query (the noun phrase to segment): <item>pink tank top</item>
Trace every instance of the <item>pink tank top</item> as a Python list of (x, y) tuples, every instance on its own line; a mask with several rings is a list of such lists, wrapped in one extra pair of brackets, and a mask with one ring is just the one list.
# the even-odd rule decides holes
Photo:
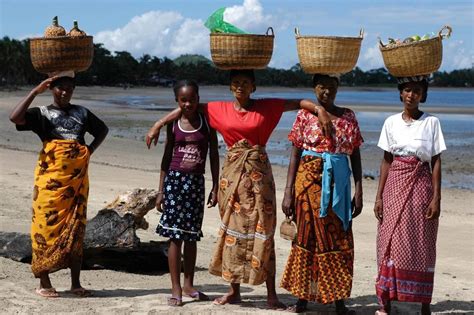
[(205, 170), (206, 157), (208, 149), (209, 137), (209, 128), (206, 119), (200, 114), (199, 116), (200, 120), (200, 124), (198, 129), (191, 131), (183, 130), (180, 126), (179, 119), (173, 122), (173, 126), (174, 144), (172, 162), (171, 160), (170, 169), (189, 173), (204, 174)]

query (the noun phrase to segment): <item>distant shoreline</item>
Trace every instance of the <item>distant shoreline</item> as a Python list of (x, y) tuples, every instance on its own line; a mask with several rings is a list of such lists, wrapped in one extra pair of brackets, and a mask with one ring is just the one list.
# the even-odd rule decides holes
[[(93, 101), (98, 102), (97, 105), (127, 107), (148, 111), (168, 111), (176, 106), (174, 99), (172, 88), (162, 87), (133, 87), (125, 89), (121, 87), (91, 86), (77, 86), (72, 102), (81, 100), (85, 103)], [(348, 107), (356, 111), (367, 112), (398, 112), (402, 109), (401, 105), (382, 104), (370, 104), (358, 102), (340, 102), (339, 106)], [(438, 105), (433, 106), (428, 102), (423, 105), (423, 110), (435, 114), (449, 114), (474, 115), (474, 106)], [(222, 99), (223, 91), (228, 91), (228, 87), (224, 85), (200, 85), (201, 101), (204, 102), (217, 99)], [(311, 88), (295, 87), (274, 87), (262, 86), (257, 88), (257, 92), (261, 94), (282, 93), (306, 93), (311, 92)], [(4, 97), (11, 96), (19, 96), (23, 97), (34, 86), (22, 86), (13, 91), (8, 91), (0, 89), (0, 96)], [(385, 87), (341, 87), (341, 91), (372, 91), (376, 93), (379, 91), (388, 91), (393, 89)], [(136, 106), (128, 103), (125, 99), (132, 96), (143, 97), (153, 99), (153, 105), (141, 104)], [(474, 88), (459, 88), (455, 87), (431, 88), (431, 90), (464, 91), (474, 91)], [(232, 97), (229, 92), (227, 99)]]

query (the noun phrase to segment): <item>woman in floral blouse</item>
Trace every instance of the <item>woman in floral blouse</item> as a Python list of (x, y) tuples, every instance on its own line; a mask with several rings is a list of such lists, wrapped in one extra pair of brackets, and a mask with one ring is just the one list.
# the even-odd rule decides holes
[[(313, 77), (313, 85), (317, 99), (330, 115), (335, 131), (330, 138), (323, 135), (317, 116), (305, 110), (299, 111), (289, 136), (293, 146), (282, 207), (285, 216), (292, 216), (297, 225), (297, 236), (293, 244), (280, 285), (297, 297), (299, 301), (288, 309), (297, 313), (305, 311), (309, 300), (325, 304), (335, 302), (337, 314), (348, 314), (353, 313), (344, 305), (344, 300), (350, 296), (352, 286), (354, 247), (351, 226), (351, 220), (360, 214), (362, 209), (362, 199), (361, 162), (359, 148), (363, 141), (354, 112), (347, 108), (338, 107), (334, 103), (339, 83), (339, 78), (318, 74)], [(349, 155), (355, 184), (355, 193), (351, 201), (350, 171), (348, 160)]]

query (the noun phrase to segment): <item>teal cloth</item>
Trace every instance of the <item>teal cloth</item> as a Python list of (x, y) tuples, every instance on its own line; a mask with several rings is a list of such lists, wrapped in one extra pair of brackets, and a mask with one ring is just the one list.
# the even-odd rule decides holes
[[(326, 217), (332, 193), (332, 209), (342, 222), (345, 232), (349, 227), (351, 219), (352, 221), (351, 190), (350, 179), (351, 171), (349, 167), (347, 155), (345, 154), (332, 154), (327, 152), (319, 153), (308, 150), (303, 150), (302, 156), (310, 155), (313, 156), (321, 157), (323, 161), (322, 188), (321, 195), (321, 200), (320, 217)], [(333, 187), (331, 191), (331, 185), (333, 182)]]

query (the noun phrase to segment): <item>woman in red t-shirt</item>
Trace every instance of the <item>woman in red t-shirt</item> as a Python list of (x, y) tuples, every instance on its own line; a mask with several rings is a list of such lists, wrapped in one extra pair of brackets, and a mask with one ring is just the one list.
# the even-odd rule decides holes
[[(223, 137), (228, 149), (221, 176), (218, 198), (221, 220), (217, 244), (209, 269), (210, 273), (219, 276), (231, 283), (229, 293), (214, 300), (214, 305), (241, 303), (240, 282), (256, 285), (266, 282), (268, 307), (272, 309), (281, 309), (286, 308), (278, 299), (275, 289), (275, 263), (274, 236), (276, 225), (276, 206), (275, 185), (269, 160), (265, 151), (265, 146), (272, 132), (278, 123), (283, 112), (303, 108), (317, 114), (326, 135), (330, 134), (332, 126), (329, 116), (323, 107), (309, 100), (259, 99), (252, 99), (251, 94), (256, 90), (254, 70), (232, 70), (230, 74), (230, 89), (235, 97), (235, 101), (218, 101), (200, 105), (211, 127), (217, 130)], [(161, 127), (176, 119), (181, 112), (178, 108), (155, 123), (146, 136), (146, 142), (149, 149), (152, 142), (156, 145)]]

